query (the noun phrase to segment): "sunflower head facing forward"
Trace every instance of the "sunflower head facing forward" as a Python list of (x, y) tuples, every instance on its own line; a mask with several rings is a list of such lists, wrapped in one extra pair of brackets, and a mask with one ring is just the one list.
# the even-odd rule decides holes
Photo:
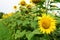
[(23, 0), (20, 2), (21, 7), (22, 6), (25, 6), (26, 4), (27, 3)]
[(16, 4), (15, 6), (12, 7), (16, 10), (17, 8)]
[(38, 19), (38, 23), (40, 31), (41, 32), (44, 34), (44, 33), (49, 34), (55, 30), (56, 28), (56, 20), (51, 17), (50, 15), (42, 14), (42, 17), (38, 17), (39, 21)]

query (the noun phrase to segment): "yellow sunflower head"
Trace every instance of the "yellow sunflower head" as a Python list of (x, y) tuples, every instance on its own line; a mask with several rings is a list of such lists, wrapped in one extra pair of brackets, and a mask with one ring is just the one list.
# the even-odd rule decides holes
[(56, 20), (49, 15), (43, 14), (42, 13), (42, 17), (38, 17), (38, 23), (40, 31), (41, 32), (44, 34), (44, 33), (49, 34), (55, 30), (56, 28)]
[(12, 7), (16, 10), (17, 8), (16, 4), (15, 6)]
[(20, 2), (21, 7), (22, 6), (25, 6), (26, 4), (27, 3), (23, 0)]
[(5, 14), (1, 17), (5, 19), (6, 18), (8, 18), (7, 14)]
[(9, 14), (5, 14), (1, 17), (5, 18), (9, 18), (8, 17), (12, 16), (13, 13), (7, 13)]
[(13, 13), (8, 13), (7, 16), (10, 16), (8, 17), (12, 16)]

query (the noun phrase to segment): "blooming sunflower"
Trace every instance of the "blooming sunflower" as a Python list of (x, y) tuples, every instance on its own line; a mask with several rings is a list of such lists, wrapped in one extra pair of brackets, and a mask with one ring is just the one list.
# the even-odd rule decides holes
[(20, 4), (21, 6), (25, 6), (26, 4), (25, 0), (21, 0)]
[(9, 14), (5, 14), (1, 17), (5, 18), (9, 18), (8, 17), (12, 16), (13, 13), (7, 13)]
[(4, 18), (8, 18), (7, 14), (5, 14), (1, 17)]
[(16, 4), (15, 6), (12, 7), (16, 10), (17, 8)]
[(9, 17), (13, 15), (13, 13), (8, 13), (7, 16), (9, 16)]
[(42, 14), (42, 17), (38, 17), (38, 23), (40, 31), (41, 32), (44, 34), (44, 33), (49, 34), (55, 30), (56, 28), (56, 20), (51, 17), (50, 15)]

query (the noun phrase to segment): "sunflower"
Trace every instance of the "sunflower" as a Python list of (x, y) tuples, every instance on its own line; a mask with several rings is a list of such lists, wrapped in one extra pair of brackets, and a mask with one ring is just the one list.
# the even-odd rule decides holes
[(32, 5), (31, 4), (29, 4), (25, 6), (27, 7), (25, 8), (31, 9)]
[(13, 15), (13, 13), (8, 13), (7, 16), (9, 16), (9, 17)]
[(13, 13), (7, 13), (9, 14), (5, 14), (1, 17), (5, 18), (9, 18), (8, 17), (12, 16)]
[(21, 0), (20, 4), (21, 6), (25, 6), (26, 4), (25, 0)]
[(56, 20), (51, 17), (50, 15), (42, 14), (42, 17), (38, 17), (38, 22), (40, 33), (41, 31), (44, 35), (44, 33), (49, 34), (55, 30), (56, 28)]
[(16, 4), (15, 6), (12, 7), (16, 10), (17, 8)]
[(8, 18), (7, 14), (5, 14), (1, 17), (4, 18)]
[(30, 2), (35, 4), (40, 2), (40, 0), (30, 0)]

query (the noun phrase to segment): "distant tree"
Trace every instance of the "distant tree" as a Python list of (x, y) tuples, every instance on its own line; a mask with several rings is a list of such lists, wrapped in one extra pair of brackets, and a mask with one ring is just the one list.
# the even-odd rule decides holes
[(2, 12), (0, 12), (0, 18), (1, 20), (4, 13)]

